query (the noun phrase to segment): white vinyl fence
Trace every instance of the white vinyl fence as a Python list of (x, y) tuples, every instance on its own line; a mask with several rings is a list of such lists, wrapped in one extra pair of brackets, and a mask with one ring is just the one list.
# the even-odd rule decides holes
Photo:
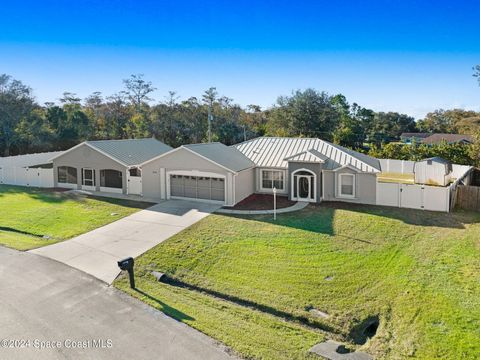
[(46, 153), (41, 153), (13, 156), (0, 158), (0, 184), (4, 184), (24, 186), (49, 188), (54, 186), (53, 168), (37, 168), (34, 166), (48, 164), (52, 158), (61, 153), (62, 152), (48, 152)]
[(49, 188), (54, 186), (53, 169), (35, 168), (9, 167), (4, 168), (0, 168), (0, 183), (2, 184), (17, 185), (21, 186), (38, 187)]
[(429, 186), (425, 185), (377, 182), (377, 205), (392, 206), (397, 207), (419, 209), (435, 211), (449, 212), (450, 208), (450, 187)]

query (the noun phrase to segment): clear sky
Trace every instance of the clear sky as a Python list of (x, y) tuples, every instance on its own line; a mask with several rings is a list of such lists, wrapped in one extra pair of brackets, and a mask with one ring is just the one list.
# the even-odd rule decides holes
[(293, 90), (311, 87), (331, 93), (343, 93), (349, 100), (378, 111), (399, 111), (420, 118), (433, 109), (458, 107), (480, 110), (480, 88), (472, 74), (472, 66), (480, 63), (480, 0), (422, 1), (407, 0), (331, 1), (315, 0), (219, 1), (204, 0), (194, 1), (128, 0), (106, 1), (0, 0), (0, 73), (7, 73), (31, 86), (40, 102), (57, 100), (64, 91), (76, 92), (82, 98), (95, 91), (109, 95), (122, 89), (122, 80), (135, 73), (143, 73), (158, 89), (153, 97), (161, 101), (170, 89), (177, 91), (180, 97), (200, 96), (204, 90), (211, 86), (241, 105), (258, 104), (264, 107), (272, 106), (278, 95), (288, 95)]

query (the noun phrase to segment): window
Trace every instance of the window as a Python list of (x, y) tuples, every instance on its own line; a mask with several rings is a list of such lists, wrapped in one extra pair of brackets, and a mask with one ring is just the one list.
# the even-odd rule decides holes
[(60, 183), (77, 184), (77, 169), (72, 167), (65, 166), (62, 166), (58, 167), (58, 173), (57, 175), (58, 183)]
[(278, 190), (283, 190), (284, 188), (284, 172), (282, 171), (270, 170), (262, 170), (262, 175), (261, 188), (264, 190), (269, 190), (274, 188), (274, 187)]
[(342, 197), (355, 197), (355, 175), (351, 174), (340, 174), (339, 177), (339, 196)]
[(122, 189), (122, 172), (115, 170), (106, 169), (104, 170), (100, 170), (100, 186), (103, 187), (117, 188)]
[(129, 168), (129, 173), (131, 177), (140, 177), (141, 175), (141, 170), (138, 168), (131, 168), (130, 170)]

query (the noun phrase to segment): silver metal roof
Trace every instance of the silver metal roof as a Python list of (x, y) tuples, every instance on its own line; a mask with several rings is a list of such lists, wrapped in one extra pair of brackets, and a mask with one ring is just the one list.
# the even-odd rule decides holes
[(253, 167), (256, 165), (241, 152), (234, 147), (227, 146), (221, 143), (216, 142), (214, 143), (209, 143), (195, 144), (184, 145), (182, 146), (232, 171), (236, 172)]
[(135, 139), (113, 140), (86, 141), (86, 144), (103, 152), (125, 164), (128, 166), (138, 165), (152, 158), (171, 150), (171, 147), (153, 138), (146, 138), (144, 139)]
[(328, 142), (320, 139), (312, 138), (293, 138), (271, 137), (259, 137), (233, 146), (260, 167), (287, 168), (288, 162), (286, 158), (303, 153), (308, 153), (318, 156), (323, 156), (326, 160), (325, 168), (330, 169), (334, 169), (342, 166), (349, 165), (361, 171), (368, 172), (380, 172), (380, 164), (378, 159), (360, 153)]
[(302, 152), (298, 154), (291, 156), (288, 157), (284, 159), (290, 162), (302, 162), (319, 163), (323, 163), (328, 160), (328, 158), (314, 149), (310, 149), (310, 150)]
[(60, 155), (64, 152), (62, 151), (58, 151), (56, 152), (51, 152), (37, 153), (4, 157), (0, 157), (0, 167), (29, 167), (51, 163), (52, 161), (51, 159)]

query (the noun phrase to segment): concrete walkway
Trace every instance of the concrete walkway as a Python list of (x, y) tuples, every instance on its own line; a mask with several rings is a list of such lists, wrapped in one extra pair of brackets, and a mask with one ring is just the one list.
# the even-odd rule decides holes
[[(231, 359), (223, 347), (207, 336), (175, 320), (110, 286), (82, 272), (60, 263), (31, 253), (12, 250), (0, 246), (0, 274), (1, 280), (0, 303), (0, 340), (25, 340), (23, 348), (16, 346), (0, 346), (0, 358), (12, 360), (20, 359), (51, 360), (69, 359), (74, 360), (115, 359), (201, 360), (205, 359), (218, 360)], [(179, 316), (193, 320), (189, 314), (179, 312)], [(104, 347), (96, 347), (93, 341), (103, 341)], [(61, 344), (54, 348), (46, 348), (48, 341), (56, 345)], [(34, 347), (36, 339), (38, 344), (45, 344), (43, 349)], [(80, 341), (80, 346), (72, 347)]]
[[(227, 214), (248, 215), (259, 215), (272, 214), (275, 212), (272, 210), (237, 210), (220, 208), (214, 212), (219, 213)], [(292, 212), (301, 210), (308, 206), (309, 202), (298, 202), (293, 205), (289, 207), (285, 208), (281, 208), (276, 210), (277, 214)]]
[(151, 248), (207, 216), (212, 212), (218, 209), (218, 205), (208, 204), (199, 202), (179, 200), (165, 201), (109, 224), (69, 240), (48, 246), (32, 250), (30, 252), (50, 258), (69, 265), (85, 272), (109, 284), (118, 276), (119, 272), (117, 261), (126, 257), (135, 257), (145, 252)]

